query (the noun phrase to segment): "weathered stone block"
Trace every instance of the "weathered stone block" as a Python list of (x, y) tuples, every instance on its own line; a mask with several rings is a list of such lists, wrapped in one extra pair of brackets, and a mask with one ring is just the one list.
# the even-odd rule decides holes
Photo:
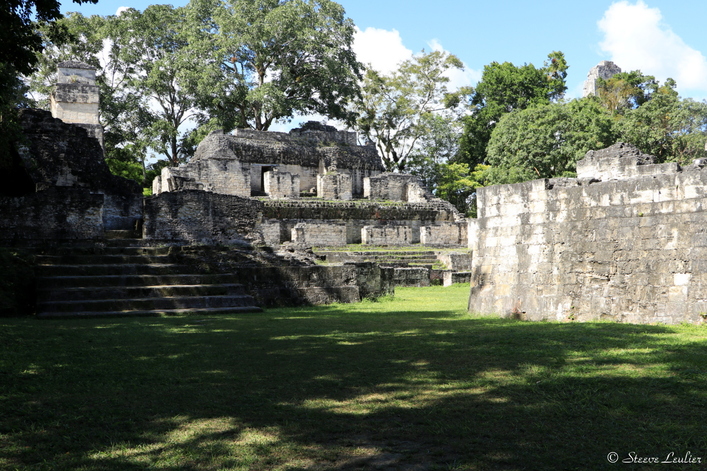
[(361, 239), (363, 245), (408, 245), (412, 244), (412, 229), (408, 226), (387, 225), (383, 226), (364, 226), (361, 230)]
[(330, 174), (318, 175), (317, 178), (317, 196), (326, 200), (342, 200), (347, 201), (353, 199), (352, 186), (352, 181), (350, 175), (343, 173), (328, 173)]
[(468, 245), (468, 225), (464, 222), (458, 223), (449, 223), (432, 226), (425, 226), (421, 227), (420, 236), (420, 243), (427, 246), (434, 246), (449, 247), (464, 246)]
[(314, 222), (296, 224), (292, 230), (292, 241), (296, 243), (308, 246), (341, 246), (346, 245), (346, 228), (345, 224), (320, 223)]

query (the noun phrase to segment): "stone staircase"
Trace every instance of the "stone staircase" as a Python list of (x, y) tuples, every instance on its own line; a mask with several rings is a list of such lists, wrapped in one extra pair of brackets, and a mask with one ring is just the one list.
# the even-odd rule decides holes
[(69, 245), (57, 247), (37, 257), (37, 316), (41, 318), (74, 317), (139, 316), (171, 315), (189, 313), (210, 314), (227, 313), (260, 312), (253, 298), (245, 293), (242, 285), (235, 283), (233, 275), (200, 273), (194, 266), (173, 263), (169, 247), (145, 247), (140, 240), (113, 239), (94, 246)]

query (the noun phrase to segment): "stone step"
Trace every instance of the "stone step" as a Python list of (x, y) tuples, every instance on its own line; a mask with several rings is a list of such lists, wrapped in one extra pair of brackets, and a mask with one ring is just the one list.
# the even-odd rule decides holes
[(193, 296), (245, 295), (242, 284), (212, 284), (184, 285), (168, 284), (169, 285), (123, 286), (89, 287), (84, 286), (38, 290), (38, 302), (92, 300), (125, 298), (129, 299), (142, 298)]
[(182, 309), (187, 310), (195, 309), (214, 308), (248, 307), (254, 305), (253, 297), (246, 295), (226, 295), (222, 296), (175, 296), (156, 298), (142, 298), (128, 299), (122, 298), (104, 299), (37, 302), (38, 313), (60, 312), (69, 313), (76, 313), (80, 316), (80, 312), (137, 311), (156, 311)]
[(42, 312), (37, 315), (38, 318), (46, 319), (59, 318), (78, 318), (125, 317), (139, 317), (162, 316), (192, 314), (206, 315), (219, 314), (253, 313), (262, 312), (262, 308), (252, 305), (248, 306), (241, 306), (217, 308), (160, 309), (156, 310), (118, 310), (96, 311), (66, 312)]
[(163, 246), (125, 245), (117, 245), (105, 243), (99, 244), (83, 245), (62, 245), (52, 248), (46, 256), (77, 255), (167, 255), (173, 251), (175, 247)]
[(246, 293), (243, 285), (236, 282), (237, 274), (223, 274), (201, 273), (198, 266), (174, 263), (171, 254), (182, 249), (166, 246), (149, 246), (142, 240), (116, 239), (92, 244), (60, 245), (37, 257), (37, 273), (38, 277), (37, 302), (38, 318), (49, 318), (175, 315), (188, 313), (213, 314), (263, 311), (256, 304), (254, 298)]
[(115, 287), (177, 285), (229, 284), (237, 278), (230, 274), (199, 274), (190, 273), (186, 274), (146, 275), (133, 274), (121, 275), (83, 276), (56, 276), (39, 278), (38, 283), (40, 289), (56, 289), (78, 287)]
[(140, 239), (141, 235), (138, 230), (105, 230), (104, 233), (104, 238), (111, 240), (120, 240), (121, 242), (132, 241), (130, 240)]
[(114, 275), (158, 275), (181, 274), (193, 273), (194, 267), (179, 264), (167, 263), (149, 263), (145, 264), (89, 264), (75, 265), (41, 264), (37, 265), (38, 276), (42, 277), (61, 276), (91, 276)]
[(49, 255), (39, 255), (36, 260), (38, 264), (42, 266), (53, 265), (105, 265), (128, 264), (165, 264), (170, 263), (171, 257), (166, 254), (138, 253), (70, 253), (72, 254)]

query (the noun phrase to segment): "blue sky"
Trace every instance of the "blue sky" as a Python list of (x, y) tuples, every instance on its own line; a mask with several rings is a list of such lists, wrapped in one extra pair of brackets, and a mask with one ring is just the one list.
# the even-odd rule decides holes
[[(670, 77), (676, 79), (681, 96), (701, 100), (707, 98), (707, 37), (704, 33), (707, 16), (707, 2), (700, 0), (593, 0), (584, 2), (545, 0), (484, 0), (339, 0), (358, 28), (356, 49), (362, 62), (370, 63), (380, 69), (393, 69), (396, 63), (422, 50), (441, 48), (459, 57), (467, 67), (465, 73), (454, 76), (453, 83), (460, 85), (475, 85), (485, 65), (493, 61), (508, 61), (518, 65), (529, 62), (541, 67), (548, 53), (557, 50), (564, 52), (570, 67), (567, 80), (569, 98), (580, 96), (582, 85), (589, 70), (602, 60), (613, 60), (625, 71), (638, 69), (661, 80)], [(144, 0), (99, 0), (97, 5), (77, 5), (65, 0), (62, 11), (78, 11), (85, 15), (113, 15), (121, 6), (143, 9), (152, 2)], [(170, 2), (176, 6), (185, 5), (186, 0)]]

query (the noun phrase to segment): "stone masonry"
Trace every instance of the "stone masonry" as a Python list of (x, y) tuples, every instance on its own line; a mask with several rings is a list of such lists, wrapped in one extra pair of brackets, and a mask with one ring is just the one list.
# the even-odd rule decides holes
[(31, 192), (25, 195), (0, 199), (0, 212), (9, 219), (0, 223), (0, 239), (20, 240), (45, 239), (82, 239), (101, 237), (106, 230), (133, 230), (142, 218), (142, 197), (140, 185), (133, 181), (112, 175), (103, 157), (103, 151), (97, 140), (90, 137), (85, 128), (63, 122), (54, 118), (45, 110), (23, 109), (20, 113), (20, 121), (25, 138), (18, 147), (18, 155), (32, 184)]
[(58, 64), (57, 75), (57, 82), (50, 97), (50, 104), (52, 116), (61, 120), (66, 123), (76, 124), (86, 129), (90, 136), (96, 138), (103, 146), (103, 129), (99, 121), (99, 88), (96, 84), (96, 69), (84, 63), (75, 61), (66, 61)]
[(300, 192), (310, 196), (317, 196), (327, 199), (349, 199), (363, 196), (363, 178), (380, 174), (384, 170), (374, 146), (357, 146), (355, 133), (339, 131), (332, 127), (308, 123), (302, 128), (294, 129), (288, 133), (266, 132), (239, 129), (230, 135), (219, 131), (213, 132), (200, 143), (190, 163), (174, 168), (165, 168), (153, 185), (153, 194), (184, 189), (197, 189), (245, 197), (256, 196), (273, 196), (266, 178), (273, 178), (267, 174), (276, 169), (283, 174), (288, 174), (299, 177)]
[(615, 75), (622, 72), (621, 68), (611, 61), (603, 61), (591, 69), (583, 86), (583, 97), (592, 96), (597, 94), (597, 80), (600, 78), (604, 80), (608, 80)]
[(605, 320), (634, 323), (700, 323), (707, 315), (707, 231), (705, 227), (707, 203), (707, 172), (699, 161), (693, 166), (681, 168), (674, 164), (654, 165), (653, 160), (628, 144), (617, 144), (602, 151), (590, 152), (578, 165), (578, 179), (547, 179), (483, 188), (478, 190), (478, 219), (469, 222), (470, 247), (473, 252), (470, 312), (495, 313), (531, 320)]

